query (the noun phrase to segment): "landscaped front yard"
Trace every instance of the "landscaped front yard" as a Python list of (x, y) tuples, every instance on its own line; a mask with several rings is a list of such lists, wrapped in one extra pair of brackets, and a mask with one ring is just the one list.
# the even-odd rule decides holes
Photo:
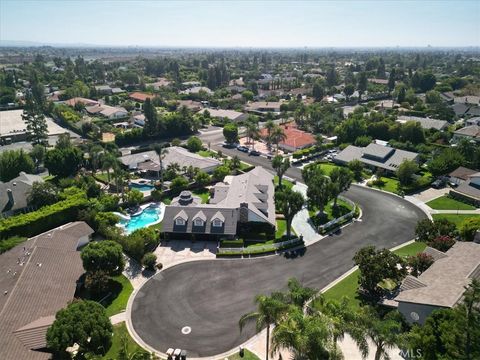
[(425, 204), (427, 205), (433, 209), (440, 210), (475, 210), (475, 207), (471, 205), (457, 200), (445, 195), (445, 196), (440, 197), (430, 201)]
[(126, 338), (127, 350), (128, 354), (132, 354), (138, 351), (145, 351), (133, 340), (129, 334), (124, 322), (113, 326), (113, 333), (112, 344), (109, 350), (101, 359), (108, 360), (113, 360), (118, 359), (119, 352), (122, 346), (123, 346), (122, 342), (122, 338)]
[(464, 221), (469, 218), (480, 218), (480, 214), (433, 214), (432, 216), (434, 220), (442, 219), (446, 219), (454, 223), (457, 227), (458, 228), (461, 224)]
[[(344, 297), (348, 297), (350, 306), (355, 309), (359, 309), (361, 301), (357, 294), (358, 284), (359, 271), (358, 269), (322, 294), (326, 300), (327, 299), (341, 300)], [(415, 255), (420, 252), (421, 252), (426, 248), (426, 244), (421, 242), (414, 242), (394, 251), (394, 253), (404, 258)]]
[(309, 210), (309, 215), (311, 220), (315, 227), (325, 224), (348, 213), (353, 210), (353, 207), (347, 202), (341, 199), (337, 199), (337, 207), (334, 207), (334, 202), (332, 201), (328, 203), (324, 210), (324, 214), (318, 214), (318, 210)]

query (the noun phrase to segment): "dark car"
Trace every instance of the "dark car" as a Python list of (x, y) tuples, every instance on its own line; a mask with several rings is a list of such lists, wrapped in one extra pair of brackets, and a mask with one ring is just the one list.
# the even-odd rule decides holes
[(259, 151), (255, 150), (251, 150), (250, 152), (249, 150), (249, 156), (260, 156), (261, 153)]
[(237, 146), (237, 150), (241, 151), (242, 152), (248, 153), (249, 151), (248, 147), (244, 146)]
[(441, 179), (438, 179), (434, 181), (431, 185), (433, 188), (438, 189), (443, 188), (445, 185), (445, 181)]

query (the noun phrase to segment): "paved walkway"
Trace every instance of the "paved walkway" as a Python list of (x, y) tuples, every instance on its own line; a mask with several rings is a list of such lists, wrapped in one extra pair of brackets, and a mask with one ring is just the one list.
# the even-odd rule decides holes
[[(297, 235), (302, 235), (306, 246), (310, 245), (324, 238), (324, 236), (320, 235), (315, 229), (311, 223), (309, 213), (306, 207), (295, 215), (292, 221), (292, 227)], [(296, 183), (292, 189), (299, 192), (303, 194), (306, 199), (307, 185), (300, 183)]]
[(470, 210), (438, 210), (429, 208), (431, 213), (434, 214), (480, 214), (480, 209)]
[(116, 314), (110, 317), (110, 320), (113, 326), (114, 325), (126, 321), (126, 314), (125, 312), (121, 312), (121, 313)]

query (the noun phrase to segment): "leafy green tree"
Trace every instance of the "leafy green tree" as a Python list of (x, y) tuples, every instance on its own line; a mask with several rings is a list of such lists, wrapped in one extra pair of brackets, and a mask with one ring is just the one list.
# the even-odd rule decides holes
[(190, 152), (195, 153), (201, 150), (202, 150), (203, 146), (202, 142), (198, 137), (194, 136), (193, 136), (189, 138), (187, 142), (187, 147)]
[(144, 255), (142, 259), (142, 263), (145, 268), (149, 270), (154, 270), (156, 264), (157, 258), (158, 257), (154, 254), (150, 252)]
[(143, 106), (145, 118), (145, 125), (143, 129), (145, 135), (151, 137), (156, 135), (158, 130), (158, 119), (156, 110), (151, 101), (150, 98), (147, 98)]
[(38, 208), (56, 203), (59, 199), (59, 194), (58, 189), (53, 183), (49, 182), (34, 182), (28, 194), (27, 201), (28, 205), (33, 207)]
[(82, 159), (81, 149), (71, 146), (67, 148), (57, 148), (50, 150), (46, 153), (45, 164), (51, 174), (62, 178), (71, 176), (76, 174), (80, 166)]
[(20, 172), (32, 173), (34, 169), (34, 163), (31, 157), (21, 149), (19, 150), (7, 150), (0, 153), (0, 180), (3, 182), (7, 182), (18, 176)]
[(413, 160), (404, 160), (399, 166), (396, 172), (397, 178), (398, 176), (399, 181), (402, 186), (407, 186), (411, 184), (413, 180), (413, 176), (419, 169), (417, 162)]
[(321, 101), (325, 95), (324, 89), (322, 85), (320, 83), (316, 82), (315, 82), (313, 86), (312, 93), (313, 97), (317, 103), (318, 102)]
[(429, 170), (434, 176), (438, 176), (446, 174), (461, 166), (465, 163), (465, 159), (461, 153), (456, 149), (451, 148), (447, 148), (442, 151), (438, 154), (434, 156), (432, 160), (427, 164)]
[(87, 246), (82, 249), (81, 254), (84, 269), (88, 272), (103, 271), (112, 276), (121, 274), (124, 267), (124, 261), (122, 252), (122, 248), (118, 243), (108, 240), (97, 242), (90, 242)]
[(45, 147), (39, 144), (35, 144), (37, 145), (34, 145), (31, 152), (30, 151), (30, 156), (31, 156), (35, 163), (36, 169), (38, 173), (39, 164), (40, 165), (44, 160), (46, 152)]
[(63, 357), (67, 357), (66, 348), (77, 344), (79, 348), (77, 357), (82, 358), (89, 354), (105, 354), (111, 346), (113, 328), (111, 323), (105, 312), (105, 308), (97, 302), (76, 300), (63, 309), (57, 312), (54, 323), (48, 328), (46, 337), (47, 343), (47, 347), (56, 354)]
[(431, 73), (424, 73), (426, 74), (422, 74), (420, 78), (419, 87), (422, 92), (426, 92), (434, 88), (436, 83), (436, 77)]
[(368, 80), (367, 76), (365, 72), (361, 72), (358, 78), (357, 89), (359, 93), (359, 98), (361, 101), (362, 96), (365, 92), (367, 90)]
[(426, 142), (425, 141), (425, 136), (424, 131), (419, 122), (410, 121), (401, 126), (401, 133), (400, 133), (402, 141), (406, 141), (405, 142), (409, 141), (414, 144), (418, 144)]
[(283, 294), (279, 293), (273, 293), (269, 296), (263, 295), (256, 296), (255, 301), (257, 306), (257, 310), (253, 312), (245, 314), (240, 318), (239, 322), (240, 332), (250, 321), (255, 321), (256, 327), (256, 331), (259, 332), (265, 327), (267, 328), (266, 345), (266, 360), (269, 358), (270, 336), (270, 327), (276, 324), (280, 318), (287, 310), (287, 306), (283, 300)]
[(110, 281), (110, 278), (107, 272), (100, 270), (98, 271), (86, 272), (85, 282), (85, 286), (92, 294), (97, 295), (104, 294), (108, 290), (108, 286)]
[(273, 168), (276, 172), (279, 180), (279, 184), (278, 185), (279, 189), (282, 189), (283, 183), (282, 185), (282, 180), (283, 176), (290, 166), (290, 162), (288, 158), (284, 158), (280, 155), (276, 155), (272, 160), (272, 166)]
[(213, 173), (213, 178), (218, 181), (223, 181), (224, 177), (230, 174), (230, 169), (229, 167), (225, 165), (221, 165), (216, 168)]
[(334, 168), (330, 174), (330, 178), (332, 182), (335, 186), (332, 188), (334, 200), (334, 207), (338, 206), (337, 205), (338, 196), (343, 192), (348, 190), (352, 182), (353, 178), (351, 171), (348, 168), (342, 167), (338, 168)]
[(172, 181), (170, 185), (170, 189), (175, 193), (178, 193), (184, 190), (188, 187), (188, 181), (185, 177), (181, 176), (176, 176)]
[(390, 73), (389, 76), (388, 82), (388, 86), (389, 94), (393, 91), (395, 87), (396, 77), (396, 70), (397, 69), (393, 68)]
[(209, 184), (211, 179), (209, 174), (205, 172), (201, 171), (199, 171), (195, 177), (195, 181), (199, 186), (203, 187)]
[(298, 192), (292, 190), (288, 188), (276, 192), (275, 195), (276, 208), (284, 215), (286, 222), (287, 239), (291, 237), (291, 225), (293, 218), (303, 207), (305, 200), (302, 194)]
[(473, 241), (476, 234), (480, 229), (480, 219), (475, 217), (465, 219), (460, 225), (459, 230), (461, 236), (463, 240), (468, 241)]
[[(406, 273), (402, 258), (387, 249), (376, 250), (374, 246), (368, 246), (358, 250), (353, 259), (356, 265), (358, 265), (360, 271), (359, 280), (359, 284), (366, 293), (374, 300), (378, 299), (382, 295), (383, 291), (379, 286), (380, 282), (385, 279), (390, 279), (398, 283), (402, 280)], [(400, 264), (400, 269), (396, 266)]]
[(332, 183), (330, 179), (322, 174), (317, 172), (312, 177), (307, 180), (305, 180), (308, 187), (307, 192), (308, 204), (310, 209), (318, 208), (320, 215), (323, 215), (325, 207), (332, 198)]
[(355, 159), (356, 160), (353, 160), (348, 163), (348, 167), (353, 173), (355, 180), (360, 181), (362, 178), (362, 174), (364, 167), (363, 163), (359, 160)]
[(336, 132), (338, 137), (338, 140), (342, 143), (353, 143), (357, 138), (361, 136), (366, 135), (366, 125), (364, 120), (360, 118), (354, 117), (346, 120), (336, 128)]
[(411, 275), (417, 277), (432, 265), (434, 261), (433, 257), (431, 255), (424, 253), (418, 253), (417, 255), (411, 256), (407, 259), (407, 263), (408, 265), (411, 269)]
[(225, 138), (225, 141), (229, 144), (233, 144), (238, 142), (238, 127), (236, 124), (232, 123), (227, 123), (226, 125), (225, 123), (223, 130), (223, 134)]
[(348, 101), (351, 95), (353, 95), (355, 88), (353, 84), (347, 84), (343, 90), (347, 100)]
[(132, 189), (126, 193), (127, 197), (127, 202), (129, 206), (138, 206), (138, 204), (143, 200), (143, 196), (144, 197), (142, 192), (136, 189)]

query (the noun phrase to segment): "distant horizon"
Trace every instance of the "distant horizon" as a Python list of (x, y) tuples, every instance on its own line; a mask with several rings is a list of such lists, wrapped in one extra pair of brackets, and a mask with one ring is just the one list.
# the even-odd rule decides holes
[(428, 47), (474, 47), (480, 45), (480, 1), (403, 1), (391, 0), (373, 1), (369, 0), (359, 1), (240, 1), (236, 0), (224, 1), (157, 1), (105, 0), (101, 1), (73, 0), (66, 2), (46, 0), (0, 0), (0, 40), (12, 39), (17, 42), (24, 41), (37, 43), (86, 44), (93, 46), (127, 47), (131, 45), (140, 47), (247, 48), (295, 48), (299, 47), (324, 48), (335, 47), (339, 48)]

